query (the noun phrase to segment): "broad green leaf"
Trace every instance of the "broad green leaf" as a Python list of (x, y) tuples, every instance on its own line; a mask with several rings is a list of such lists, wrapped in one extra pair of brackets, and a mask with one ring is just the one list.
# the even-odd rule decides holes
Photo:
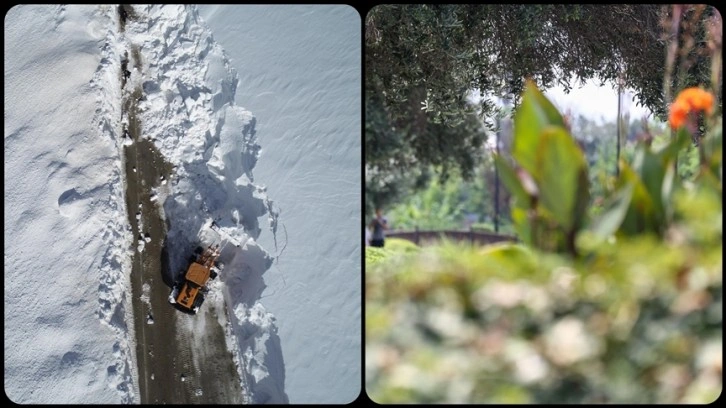
[(623, 222), (621, 225), (620, 231), (627, 235), (633, 235), (641, 232), (650, 231), (655, 231), (657, 227), (657, 223), (654, 219), (654, 205), (651, 197), (642, 181), (635, 171), (627, 163), (621, 162), (621, 178), (625, 185), (629, 184), (633, 184), (633, 192), (631, 202)]
[(587, 163), (585, 162), (583, 170), (579, 174), (576, 202), (575, 207), (575, 214), (574, 227), (578, 229), (585, 225), (590, 203), (590, 180), (589, 180)]
[(641, 150), (642, 159), (640, 168), (637, 170), (645, 188), (652, 201), (653, 205), (654, 218), (659, 221), (665, 221), (665, 204), (663, 200), (663, 193), (664, 181), (667, 169), (672, 166), (672, 160), (668, 160), (668, 154), (664, 157), (654, 154), (648, 150)]
[(662, 201), (664, 214), (666, 219), (666, 223), (669, 223), (672, 219), (674, 209), (672, 200), (674, 188), (676, 187), (675, 181), (676, 179), (676, 169), (674, 165), (668, 165), (663, 179), (662, 188), (660, 197)]
[(527, 216), (527, 209), (519, 207), (513, 207), (511, 211), (512, 220), (516, 231), (521, 241), (527, 244), (533, 244), (532, 227), (530, 221)]
[(720, 180), (722, 180), (722, 164), (723, 156), (721, 119), (719, 119), (711, 132), (707, 133), (702, 141), (703, 145), (703, 150), (706, 162), (707, 168), (710, 169), (711, 173)]
[(599, 238), (606, 238), (612, 235), (618, 230), (622, 223), (630, 206), (634, 188), (633, 183), (626, 186), (618, 190), (610, 199), (606, 206), (606, 210), (594, 221), (591, 229)]
[(536, 163), (538, 171), (535, 175), (540, 187), (540, 201), (561, 227), (568, 231), (572, 229), (578, 216), (577, 211), (579, 207), (576, 201), (581, 195), (579, 191), (581, 180), (581, 175), (585, 172), (586, 166), (584, 157), (576, 143), (564, 128), (551, 126), (544, 129)]
[(545, 97), (543, 93), (538, 90), (536, 86), (532, 81), (528, 81), (526, 90), (525, 91), (525, 95), (529, 94), (533, 98), (535, 99), (539, 107), (545, 116), (548, 124), (565, 127), (564, 119), (555, 106)]
[(515, 115), (514, 124), (514, 136), (512, 154), (520, 166), (532, 174), (537, 173), (536, 162), (536, 156), (539, 145), (542, 130), (549, 125), (564, 126), (564, 120), (557, 110), (536, 87), (533, 82), (528, 81), (523, 97), (522, 102)]
[(682, 150), (686, 149), (691, 140), (690, 133), (684, 128), (680, 128), (676, 134), (675, 140), (672, 140), (665, 146), (659, 151), (655, 153), (665, 161), (673, 161)]
[(530, 198), (522, 186), (521, 183), (514, 170), (504, 158), (498, 155), (494, 155), (494, 162), (499, 172), (499, 176), (503, 183), (514, 199), (515, 206), (528, 207)]
[(544, 123), (543, 118), (538, 117), (538, 112), (534, 101), (525, 97), (522, 102), (515, 115), (514, 124), (514, 136), (512, 148), (512, 154), (520, 166), (531, 173), (536, 171), (535, 159), (539, 141), (540, 130)]
[(683, 150), (689, 143), (690, 137), (687, 131), (680, 129), (675, 140), (670, 141), (664, 148), (656, 152), (642, 146), (637, 150), (633, 163), (633, 169), (641, 180), (651, 200), (653, 213), (643, 219), (648, 230), (661, 233), (666, 224), (672, 212), (671, 197), (675, 174), (674, 163), (679, 151)]

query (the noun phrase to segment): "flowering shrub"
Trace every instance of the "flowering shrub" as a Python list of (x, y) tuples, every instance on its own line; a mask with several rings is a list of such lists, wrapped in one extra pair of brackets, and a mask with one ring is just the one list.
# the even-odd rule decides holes
[[(693, 180), (678, 180), (674, 175), (675, 156), (691, 138), (687, 128), (679, 124), (677, 137), (658, 149), (641, 146), (630, 163), (621, 162), (621, 173), (608, 194), (607, 205), (597, 219), (587, 220), (586, 167), (558, 113), (536, 89), (529, 86), (515, 120), (514, 163), (501, 162), (503, 178), (515, 197), (518, 227), (524, 244), (506, 243), (481, 248), (449, 244), (384, 258), (366, 268), (366, 390), (373, 400), (380, 403), (704, 403), (714, 401), (722, 390), (722, 122), (704, 90), (684, 90), (673, 104), (706, 112), (709, 126), (702, 144), (702, 163)], [(564, 200), (568, 212), (556, 206)]]
[[(565, 119), (533, 84), (528, 82), (515, 118), (511, 160), (495, 156), (501, 179), (513, 197), (512, 219), (521, 243), (498, 244), (482, 248), (448, 244), (397, 254), (388, 253), (366, 266), (366, 391), (378, 403), (709, 403), (716, 400), (722, 391), (723, 310), (722, 117), (719, 100), (721, 79), (721, 19), (718, 13), (706, 19), (704, 38), (678, 38), (679, 29), (692, 34), (700, 8), (674, 5), (662, 23), (668, 27), (664, 94), (669, 100), (671, 87), (684, 88), (670, 106), (668, 121), (674, 132), (661, 146), (640, 144), (629, 161), (619, 161), (619, 175), (605, 185), (603, 208), (592, 216), (587, 162), (571, 135)], [(693, 85), (686, 69), (695, 48), (709, 54), (712, 64), (710, 91)], [(676, 171), (679, 153), (692, 141), (698, 146), (697, 166), (681, 180)], [(678, 79), (671, 78), (676, 60), (680, 60)]]
[(676, 99), (671, 105), (669, 115), (669, 123), (673, 129), (677, 129), (685, 125), (688, 122), (689, 114), (691, 118), (700, 111), (712, 114), (714, 110), (714, 98), (711, 93), (697, 87), (690, 87), (680, 92)]

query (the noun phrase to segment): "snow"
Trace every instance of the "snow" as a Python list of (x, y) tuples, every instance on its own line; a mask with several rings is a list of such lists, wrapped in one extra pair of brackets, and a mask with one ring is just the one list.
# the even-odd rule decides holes
[[(218, 316), (228, 335), (227, 344), (238, 360), (243, 390), (250, 392), (252, 402), (283, 403), (348, 403), (361, 393), (361, 269), (359, 241), (361, 192), (360, 15), (350, 6), (212, 6), (202, 8), (209, 27), (192, 6), (134, 6), (136, 13), (150, 17), (141, 24), (128, 21), (121, 35), (116, 6), (39, 6), (16, 6), (6, 15), (5, 100), (5, 391), (17, 403), (138, 403), (129, 276), (131, 255), (157, 236), (132, 237), (124, 200), (123, 147), (133, 143), (122, 131), (120, 78), (122, 50), (138, 50), (140, 71), (133, 66), (125, 87), (145, 90), (138, 107), (143, 137), (153, 142), (175, 170), (152, 194), (171, 223), (167, 237), (172, 271), (178, 270), (197, 243), (191, 233), (203, 235), (212, 218), (227, 241), (219, 260), (226, 266), (210, 287), (209, 301), (220, 305), (225, 299), (231, 320)], [(149, 290), (145, 287), (141, 296), (147, 302)], [(146, 324), (156, 323), (149, 313)]]
[(131, 403), (135, 398), (131, 382), (130, 309), (124, 288), (128, 285), (122, 269), (130, 258), (126, 252), (133, 239), (128, 232), (121, 180), (122, 165), (118, 138), (114, 133), (120, 116), (100, 114), (113, 108), (107, 102), (118, 96), (118, 89), (96, 87), (113, 72), (100, 62), (102, 48), (110, 24), (111, 7), (25, 5), (12, 8), (5, 17), (5, 254), (5, 393), (12, 401), (21, 404)]
[[(168, 162), (175, 164), (172, 186), (164, 185), (163, 212), (171, 222), (167, 237), (171, 271), (185, 270), (187, 253), (199, 244), (196, 235), (203, 235), (210, 219), (214, 220), (221, 233), (243, 246), (224, 245), (219, 260), (229, 265), (224, 276), (225, 288), (213, 284), (206, 303), (216, 302), (215, 295), (226, 294), (230, 309), (241, 302), (255, 302), (260, 294), (251, 289), (251, 284), (258, 286), (272, 261), (268, 252), (253, 241), (262, 231), (258, 218), (266, 214), (274, 230), (277, 215), (266, 195), (264, 187), (254, 184), (252, 170), (256, 164), (260, 148), (256, 140), (255, 119), (252, 113), (233, 103), (238, 80), (236, 74), (229, 66), (223, 50), (212, 38), (211, 32), (203, 25), (194, 9), (182, 6), (149, 7), (135, 6), (135, 14), (145, 16), (142, 23), (127, 21), (124, 39), (131, 49), (137, 49), (140, 57), (141, 72), (132, 72), (126, 85), (145, 89), (145, 98), (139, 102), (142, 137), (152, 140)], [(252, 401), (287, 402), (281, 375), (277, 374), (266, 381), (245, 371), (278, 364), (279, 348), (268, 347), (267, 342), (256, 342), (244, 337), (228, 343), (239, 358), (238, 365), (243, 389), (247, 388), (248, 376), (261, 380), (252, 382)], [(274, 335), (274, 329), (267, 326), (259, 333), (268, 337)], [(154, 193), (152, 201), (160, 198)]]
[(142, 286), (142, 291), (141, 300), (149, 307), (151, 307), (150, 301), (150, 297), (151, 287), (148, 283), (144, 283)]
[[(251, 317), (238, 319), (241, 325), (256, 324), (264, 334), (266, 316), (274, 315), (281, 352), (280, 363), (284, 363), (284, 389), (291, 403), (349, 403), (361, 393), (361, 272), (360, 226), (361, 222), (361, 18), (354, 8), (342, 5), (256, 6), (199, 6), (199, 11), (239, 75), (236, 103), (255, 114), (257, 136), (261, 148), (254, 172), (254, 182), (264, 184), (279, 213), (276, 238), (266, 230), (255, 241), (274, 255), (275, 261), (264, 276), (264, 288), (258, 303), (252, 302), (235, 311)], [(267, 347), (268, 361), (272, 351)]]

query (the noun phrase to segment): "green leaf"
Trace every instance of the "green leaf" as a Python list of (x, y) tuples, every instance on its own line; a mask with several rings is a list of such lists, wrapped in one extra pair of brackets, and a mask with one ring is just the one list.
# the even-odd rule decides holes
[(512, 221), (518, 236), (521, 241), (527, 244), (533, 244), (532, 226), (527, 216), (529, 210), (519, 207), (513, 207), (511, 211)]
[(668, 159), (670, 154), (661, 156), (653, 153), (648, 150), (641, 150), (639, 153), (641, 157), (640, 166), (637, 170), (645, 188), (652, 201), (653, 206), (654, 218), (660, 222), (665, 222), (665, 204), (663, 200), (663, 190), (665, 177), (667, 168), (672, 165), (673, 161)]
[(706, 169), (702, 169), (702, 171), (709, 169), (713, 176), (720, 180), (722, 179), (722, 162), (723, 158), (722, 137), (722, 122), (720, 118), (712, 128), (711, 132), (707, 133), (701, 142), (703, 145), (703, 150), (706, 167)]
[(591, 230), (600, 238), (606, 238), (614, 234), (620, 228), (630, 206), (634, 188), (634, 184), (629, 184), (619, 190), (609, 199), (611, 200), (605, 205), (607, 209), (593, 222)]
[(529, 95), (536, 101), (538, 106), (542, 113), (546, 118), (548, 124), (565, 127), (564, 119), (555, 106), (545, 97), (543, 93), (538, 90), (534, 82), (528, 81), (526, 90), (525, 91), (525, 96)]
[(494, 162), (499, 172), (499, 176), (503, 183), (514, 199), (515, 206), (528, 207), (530, 198), (522, 186), (522, 185), (514, 170), (504, 158), (499, 155), (494, 155)]
[(537, 89), (533, 82), (528, 81), (523, 97), (522, 102), (515, 115), (514, 124), (514, 136), (512, 154), (520, 166), (532, 174), (537, 173), (536, 162), (536, 156), (540, 143), (540, 136), (545, 127), (552, 125), (564, 127), (564, 120), (552, 103)]
[[(585, 160), (583, 171), (579, 171), (579, 175), (575, 208), (575, 213), (574, 228), (577, 229), (586, 224), (587, 217), (590, 206), (590, 181), (588, 173), (588, 168)], [(583, 154), (583, 161), (585, 159)]]
[(579, 218), (582, 206), (576, 201), (584, 198), (586, 202), (588, 198), (580, 192), (582, 176), (586, 171), (586, 164), (584, 156), (573, 139), (564, 128), (549, 126), (542, 132), (542, 141), (536, 159), (538, 172), (534, 174), (540, 187), (541, 202), (561, 227), (568, 231), (572, 230)]
[(677, 131), (675, 140), (671, 140), (664, 148), (656, 154), (665, 161), (669, 161), (674, 160), (681, 151), (687, 148), (691, 140), (690, 133), (686, 129), (682, 127)]
[(654, 207), (653, 200), (646, 187), (633, 168), (628, 165), (624, 162), (621, 162), (621, 182), (625, 185), (632, 184), (633, 188), (632, 198), (624, 220), (621, 226), (620, 231), (627, 235), (634, 235), (643, 232), (657, 230), (658, 225), (654, 218)]
[(671, 197), (675, 173), (674, 164), (679, 152), (688, 146), (690, 137), (687, 131), (680, 129), (677, 134), (676, 139), (671, 141), (659, 151), (654, 152), (650, 149), (643, 146), (639, 147), (635, 154), (632, 168), (640, 179), (652, 205), (645, 208), (652, 208), (652, 214), (643, 212), (643, 220), (647, 230), (660, 233), (664, 230), (672, 211)]
[(672, 196), (675, 184), (676, 175), (676, 171), (675, 166), (668, 166), (664, 176), (660, 198), (663, 204), (663, 208), (665, 220), (665, 223), (669, 223), (672, 219), (673, 211), (673, 207)]

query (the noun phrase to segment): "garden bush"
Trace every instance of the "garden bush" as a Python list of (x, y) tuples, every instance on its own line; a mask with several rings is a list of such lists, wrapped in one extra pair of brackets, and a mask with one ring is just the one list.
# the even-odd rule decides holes
[[(587, 164), (553, 105), (530, 82), (515, 120), (514, 160), (496, 159), (504, 181), (514, 197), (512, 217), (521, 242), (478, 247), (449, 243), (427, 247), (396, 258), (386, 251), (366, 251), (366, 390), (377, 403), (704, 403), (713, 402), (722, 391), (722, 128), (720, 112), (704, 102), (679, 102), (677, 120), (671, 122), (677, 135), (662, 147), (640, 145), (631, 163), (620, 162), (620, 174), (608, 188), (606, 204), (594, 219), (589, 214)], [(699, 146), (700, 166), (691, 179), (679, 179), (674, 171), (676, 157), (692, 139), (695, 116), (704, 114), (707, 130)]]

